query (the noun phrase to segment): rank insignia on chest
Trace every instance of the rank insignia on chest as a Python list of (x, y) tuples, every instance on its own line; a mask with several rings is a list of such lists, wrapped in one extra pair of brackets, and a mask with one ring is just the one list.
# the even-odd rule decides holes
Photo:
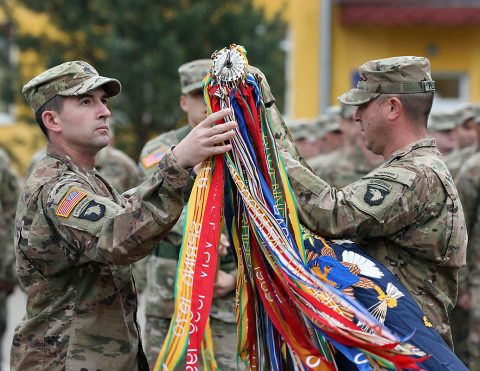
[(382, 204), (385, 198), (390, 192), (390, 188), (386, 182), (385, 184), (378, 182), (372, 182), (367, 185), (367, 189), (364, 196), (364, 201), (371, 206), (374, 206)]

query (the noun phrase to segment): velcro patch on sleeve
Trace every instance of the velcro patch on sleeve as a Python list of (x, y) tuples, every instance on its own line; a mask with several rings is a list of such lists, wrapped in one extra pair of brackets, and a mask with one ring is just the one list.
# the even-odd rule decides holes
[(168, 148), (165, 147), (161, 147), (152, 153), (142, 159), (142, 162), (145, 168), (150, 168), (158, 164), (168, 151)]
[(65, 195), (60, 202), (57, 207), (55, 214), (62, 217), (68, 218), (74, 209), (87, 194), (73, 186)]

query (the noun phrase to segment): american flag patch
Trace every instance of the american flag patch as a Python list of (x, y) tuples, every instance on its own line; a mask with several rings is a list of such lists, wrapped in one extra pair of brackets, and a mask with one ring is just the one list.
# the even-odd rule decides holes
[(162, 147), (142, 159), (142, 162), (145, 167), (146, 168), (150, 168), (154, 166), (159, 163), (166, 153), (167, 153), (168, 149), (164, 147)]
[(81, 200), (87, 195), (86, 193), (77, 189), (73, 186), (63, 198), (59, 204), (56, 210), (56, 216), (68, 217)]

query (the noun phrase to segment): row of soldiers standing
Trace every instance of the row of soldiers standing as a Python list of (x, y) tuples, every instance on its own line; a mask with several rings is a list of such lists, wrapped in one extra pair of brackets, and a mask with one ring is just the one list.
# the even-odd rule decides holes
[[(467, 267), (462, 270), (459, 278), (460, 284), (457, 303), (450, 316), (455, 352), (471, 370), (480, 370), (480, 138), (480, 105), (468, 104), (456, 109), (432, 112), (429, 119), (428, 132), (430, 137), (435, 138), (438, 149), (441, 152), (455, 182), (463, 205), (469, 238), (467, 252)], [(383, 158), (374, 154), (365, 147), (364, 141), (360, 134), (360, 125), (354, 121), (355, 107), (347, 106), (327, 108), (327, 112), (316, 119), (291, 121), (288, 125), (297, 148), (315, 174), (337, 189), (342, 188), (360, 179), (383, 162)]]
[[(472, 369), (479, 369), (480, 327), (480, 278), (476, 262), (480, 262), (479, 243), (476, 214), (480, 201), (480, 156), (477, 131), (480, 135), (480, 112), (476, 107), (470, 106), (452, 115), (450, 123), (444, 116), (432, 115), (430, 135), (435, 137), (457, 183), (464, 206), (470, 237), (467, 262), (468, 266), (463, 272), (458, 303), (451, 317), (457, 353)], [(318, 120), (298, 121), (289, 126), (296, 145), (314, 171), (334, 187), (341, 188), (361, 178), (379, 165), (383, 159), (367, 150), (360, 135), (360, 126), (353, 121), (356, 107), (344, 106), (340, 108), (332, 107)], [(140, 183), (144, 176), (148, 176), (155, 166), (171, 147), (177, 144), (207, 115), (201, 88), (201, 82), (210, 65), (211, 60), (200, 60), (183, 65), (179, 70), (182, 93), (179, 104), (188, 117), (188, 125), (156, 137), (145, 145), (139, 160), (141, 172), (133, 161), (119, 151), (110, 146), (101, 151), (97, 157), (96, 168), (120, 193)], [(182, 217), (173, 229), (151, 254), (136, 266), (136, 278), (140, 290), (145, 296), (147, 321), (145, 339), (147, 357), (152, 368), (166, 333), (173, 311), (174, 290), (177, 260), (182, 238)], [(215, 297), (211, 313), (211, 324), (216, 356), (220, 369), (236, 369), (234, 293), (236, 278), (234, 254), (225, 240), (221, 265), (215, 286)], [(13, 288), (13, 251), (10, 240), (13, 215), (18, 188), (18, 178), (11, 172), (6, 155), (2, 154), (0, 182), (2, 201), (0, 210), (4, 218), (0, 222), (2, 234), (0, 300), (4, 300)], [(455, 136), (458, 140), (457, 149), (447, 155), (448, 145)], [(7, 307), (0, 303), (0, 312)], [(6, 327), (0, 321), (0, 329)]]
[[(122, 193), (138, 185), (148, 176), (152, 175), (154, 168), (171, 147), (176, 145), (189, 133), (191, 129), (208, 116), (203, 98), (202, 82), (210, 67), (211, 60), (205, 59), (187, 63), (179, 68), (179, 72), (181, 87), (180, 106), (187, 116), (188, 124), (178, 129), (159, 135), (145, 145), (140, 157), (139, 166), (127, 155), (114, 147), (113, 141), (98, 153), (95, 160), (95, 168), (118, 192)], [(153, 369), (156, 359), (167, 333), (174, 309), (175, 278), (183, 231), (183, 216), (169, 233), (153, 250), (151, 254), (136, 264), (134, 271), (138, 291), (144, 294), (146, 321), (144, 338), (146, 355), (151, 369)], [(219, 247), (220, 265), (214, 287), (214, 298), (211, 309), (210, 322), (217, 364), (221, 370), (237, 370), (236, 355), (236, 328), (235, 307), (236, 263), (233, 250), (229, 248), (228, 238), (222, 234)], [(15, 257), (13, 245), (13, 222), (17, 200), (20, 190), (20, 179), (11, 166), (10, 159), (5, 151), (0, 150), (0, 278), (0, 339), (2, 339), (7, 323), (6, 302), (7, 296), (12, 293), (16, 283), (15, 264)], [(46, 148), (42, 148), (34, 154), (26, 176), (28, 177), (41, 159), (46, 156)]]

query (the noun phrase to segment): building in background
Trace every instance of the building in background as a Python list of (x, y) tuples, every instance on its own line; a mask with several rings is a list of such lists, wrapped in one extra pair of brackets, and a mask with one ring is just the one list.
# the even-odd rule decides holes
[(315, 0), (255, 0), (257, 4), (265, 6), (271, 16), (282, 8), (290, 29), (285, 44), (288, 54), (286, 104), (285, 112), (288, 118), (316, 117), (331, 105), (336, 104), (336, 97), (356, 84), (358, 66), (368, 60), (400, 55), (421, 55), (430, 59), (434, 78), (437, 84), (437, 96), (434, 104), (443, 108), (455, 106), (468, 101), (480, 101), (480, 34), (480, 3), (475, 0)]
[[(480, 37), (480, 3), (476, 0), (291, 0), (253, 0), (255, 5), (265, 7), (267, 15), (274, 17), (280, 12), (288, 24), (288, 31), (283, 45), (271, 46), (283, 48), (287, 52), (286, 75), (286, 91), (273, 93), (285, 96), (284, 113), (287, 119), (312, 118), (318, 117), (328, 106), (337, 104), (336, 97), (356, 84), (358, 66), (368, 60), (398, 55), (421, 55), (430, 58), (434, 78), (437, 86), (435, 109), (453, 107), (464, 102), (480, 102), (480, 45), (477, 41)], [(29, 156), (45, 143), (35, 126), (18, 124), (18, 117), (24, 117), (26, 108), (22, 95), (18, 92), (10, 102), (0, 101), (0, 119), (5, 118), (6, 125), (0, 122), (0, 143), (19, 143), (9, 151), (21, 172), (29, 161)], [(8, 50), (10, 63), (17, 63), (22, 76), (31, 76), (44, 68), (38, 64), (39, 55), (33, 51), (16, 50), (11, 41), (12, 33), (7, 17), (0, 8), (0, 51)], [(44, 33), (45, 37), (58, 38), (63, 37), (52, 26), (46, 15), (35, 14), (16, 4), (14, 0), (8, 0), (10, 15), (18, 21), (18, 33)], [(5, 70), (5, 62), (0, 63), (0, 76)], [(251, 62), (255, 65), (255, 55), (249, 55)], [(266, 76), (271, 80), (275, 76)]]

